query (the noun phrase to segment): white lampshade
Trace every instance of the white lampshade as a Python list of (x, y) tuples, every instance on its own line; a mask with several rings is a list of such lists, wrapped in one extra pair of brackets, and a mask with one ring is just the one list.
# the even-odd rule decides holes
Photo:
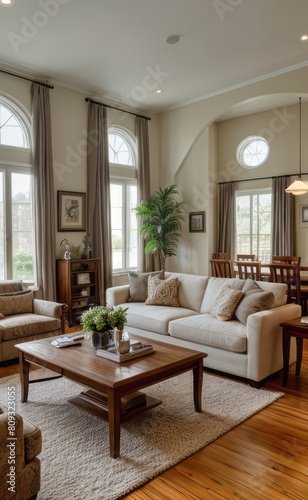
[(297, 178), (285, 191), (294, 195), (300, 195), (304, 194), (308, 192), (308, 183), (304, 181), (300, 178)]

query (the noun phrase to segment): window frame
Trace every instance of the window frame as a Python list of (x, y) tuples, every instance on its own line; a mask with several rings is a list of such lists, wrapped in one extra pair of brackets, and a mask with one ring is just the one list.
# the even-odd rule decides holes
[(113, 274), (120, 274), (138, 269), (138, 247), (137, 250), (137, 267), (128, 267), (129, 257), (129, 247), (127, 247), (127, 232), (129, 228), (129, 214), (127, 204), (127, 188), (130, 184), (136, 186), (138, 195), (137, 172), (137, 146), (136, 139), (132, 133), (123, 127), (113, 125), (108, 128), (108, 133), (118, 134), (122, 139), (126, 141), (131, 151), (132, 157), (132, 164), (113, 163), (109, 161), (110, 179), (110, 184), (121, 184), (123, 188), (122, 196), (123, 195), (125, 203), (122, 215), (122, 240), (123, 244), (122, 251), (123, 252), (122, 259), (122, 268), (117, 268), (112, 270)]
[[(12, 176), (15, 174), (23, 174), (30, 175), (30, 186), (31, 192), (30, 196), (31, 204), (31, 212), (33, 216), (33, 175), (32, 152), (31, 148), (32, 140), (32, 129), (29, 114), (23, 109), (21, 105), (0, 94), (0, 104), (8, 109), (13, 115), (21, 127), (26, 141), (26, 147), (9, 145), (0, 143), (0, 172), (4, 174), (3, 193), (3, 228), (4, 240), (3, 244), (4, 258), (4, 279), (20, 279), (13, 277), (13, 235), (12, 204)], [(34, 285), (35, 277), (34, 260), (35, 262), (34, 232), (33, 228), (31, 237), (32, 241), (33, 280), (22, 280), (29, 285)], [(18, 152), (18, 162), (16, 162), (16, 152)], [(33, 227), (33, 219), (32, 221), (32, 229)]]
[[(255, 251), (253, 247), (253, 220), (252, 215), (253, 213), (252, 208), (253, 200), (253, 196), (258, 195), (258, 196), (267, 194), (271, 195), (271, 222), (272, 220), (272, 188), (261, 188), (259, 189), (255, 189), (239, 190), (235, 192), (235, 204), (234, 208), (235, 212), (235, 239), (234, 244), (235, 250), (234, 254), (236, 255), (239, 253), (248, 253), (256, 255), (256, 259), (261, 261), (262, 265), (270, 262), (271, 254), (271, 245), (272, 243), (270, 238), (270, 243), (268, 256), (268, 260), (262, 261), (259, 255), (260, 241), (260, 235), (259, 231), (260, 227), (260, 221), (258, 217), (257, 245), (258, 252)], [(250, 196), (250, 234), (249, 232), (250, 240), (250, 245), (249, 251), (240, 251), (238, 248), (238, 234), (237, 227), (238, 229), (237, 214), (237, 198), (241, 196)]]
[[(242, 167), (246, 169), (251, 170), (257, 168), (261, 166), (268, 160), (270, 152), (270, 147), (268, 141), (264, 138), (263, 137), (254, 135), (255, 136), (248, 136), (240, 142), (240, 143), (237, 148), (236, 152), (236, 156), (237, 160)], [(246, 162), (244, 158), (245, 150), (252, 144), (257, 141), (264, 142), (267, 147), (267, 151), (265, 157), (262, 161), (258, 161), (257, 165), (252, 165)]]

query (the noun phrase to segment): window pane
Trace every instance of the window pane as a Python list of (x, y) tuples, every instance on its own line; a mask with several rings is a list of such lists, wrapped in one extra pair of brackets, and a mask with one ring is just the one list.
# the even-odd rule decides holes
[(13, 279), (20, 279), (28, 281), (33, 281), (33, 256), (32, 227), (31, 185), (30, 184), (31, 180), (30, 175), (12, 173), (12, 241), (13, 263)]
[(4, 106), (0, 104), (0, 144), (18, 147), (27, 147), (27, 142), (25, 134), (23, 128), (20, 123), (17, 117), (13, 115), (11, 111)]
[(262, 263), (267, 263), (270, 261), (271, 247), (271, 193), (267, 192), (258, 193), (254, 193), (242, 195), (238, 194), (236, 198), (236, 226), (237, 230), (236, 247), (236, 253), (247, 253), (256, 254), (257, 260), (261, 260)]
[(132, 150), (130, 144), (126, 141), (124, 137), (116, 133), (108, 133), (109, 152), (108, 150), (109, 158), (109, 162), (117, 164), (128, 165), (133, 165)]

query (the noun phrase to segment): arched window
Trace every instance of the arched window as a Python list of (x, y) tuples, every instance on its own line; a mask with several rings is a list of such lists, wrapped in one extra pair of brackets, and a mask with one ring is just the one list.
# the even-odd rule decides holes
[(113, 127), (109, 128), (108, 133), (109, 153), (110, 175), (111, 209), (112, 245), (113, 269), (114, 272), (121, 272), (137, 268), (137, 220), (134, 208), (137, 204), (136, 140), (132, 134), (127, 130), (121, 127)]
[(30, 147), (30, 139), (29, 122), (22, 112), (14, 103), (10, 103), (6, 98), (0, 96), (0, 144), (10, 146), (29, 149)]
[[(0, 95), (0, 279), (20, 279), (30, 284), (34, 282), (33, 262), (32, 205), (32, 172), (30, 144), (31, 144), (30, 122), (24, 111), (14, 102), (5, 97)], [(18, 163), (16, 159), (16, 151), (18, 147)]]

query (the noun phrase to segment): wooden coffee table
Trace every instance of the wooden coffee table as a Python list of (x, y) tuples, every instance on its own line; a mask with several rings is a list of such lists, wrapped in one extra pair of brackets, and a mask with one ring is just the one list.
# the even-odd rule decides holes
[[(202, 394), (203, 370), (203, 359), (207, 355), (198, 351), (158, 342), (151, 342), (154, 352), (138, 358), (120, 363), (106, 359), (96, 355), (96, 350), (86, 340), (82, 340), (82, 345), (58, 349), (52, 346), (50, 342), (55, 338), (21, 343), (15, 346), (19, 349), (21, 388), (21, 401), (26, 403), (28, 396), (29, 384), (42, 381), (47, 379), (29, 380), (29, 370), (32, 363), (45, 367), (90, 389), (87, 393), (83, 392), (71, 402), (82, 406), (108, 420), (109, 424), (110, 456), (116, 459), (120, 454), (120, 427), (121, 423), (162, 403), (152, 398), (146, 397), (144, 402), (125, 409), (122, 408), (123, 399), (141, 389), (191, 370), (193, 371), (193, 388), (192, 395), (196, 412), (202, 412), (201, 398)], [(132, 337), (148, 344), (148, 339), (132, 336)], [(91, 395), (95, 397), (92, 405), (91, 401)], [(97, 404), (100, 397), (103, 404)]]

